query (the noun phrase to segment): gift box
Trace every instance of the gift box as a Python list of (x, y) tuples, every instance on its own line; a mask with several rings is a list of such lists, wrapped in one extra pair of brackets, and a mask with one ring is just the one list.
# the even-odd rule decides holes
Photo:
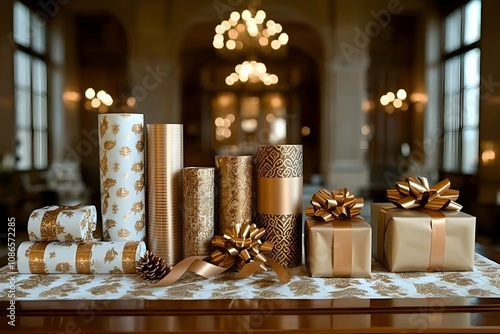
[(132, 274), (136, 273), (136, 263), (144, 254), (146, 250), (146, 246), (144, 242), (129, 241), (130, 242), (89, 242), (85, 243), (63, 242), (36, 242), (26, 241), (19, 245), (17, 253), (17, 264), (19, 273), (44, 274), (63, 274), (67, 273), (90, 274)]
[(329, 192), (323, 189), (314, 194), (311, 203), (313, 207), (306, 209), (306, 215), (310, 216), (305, 223), (305, 238), (306, 266), (312, 277), (370, 277), (371, 271), (371, 227), (359, 214), (363, 205), (363, 199), (354, 197), (346, 188)]
[(396, 184), (396, 189), (388, 191), (388, 198), (394, 203), (376, 203), (371, 205), (371, 224), (373, 228), (373, 253), (375, 258), (393, 272), (412, 271), (460, 271), (473, 270), (475, 239), (475, 226), (476, 218), (460, 211), (461, 206), (454, 202), (458, 196), (458, 191), (449, 189), (451, 183), (446, 179), (429, 188), (427, 179), (412, 177)]
[(53, 205), (34, 210), (31, 214), (28, 221), (27, 228), (30, 241), (73, 241), (77, 242), (90, 241), (94, 240), (93, 233), (96, 229), (97, 217), (97, 212), (95, 206), (91, 205), (63, 206)]

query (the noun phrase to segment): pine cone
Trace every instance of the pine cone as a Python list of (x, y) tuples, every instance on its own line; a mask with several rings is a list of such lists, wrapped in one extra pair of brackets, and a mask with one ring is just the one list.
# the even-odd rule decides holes
[(146, 252), (143, 257), (138, 261), (138, 265), (137, 269), (143, 279), (150, 280), (157, 280), (161, 279), (167, 275), (170, 270), (165, 261), (161, 258), (156, 255), (153, 252), (147, 251)]

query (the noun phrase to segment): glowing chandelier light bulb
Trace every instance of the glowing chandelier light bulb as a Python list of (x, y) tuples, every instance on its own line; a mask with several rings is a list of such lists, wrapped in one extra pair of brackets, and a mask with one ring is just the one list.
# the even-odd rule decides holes
[(266, 20), (267, 16), (264, 10), (252, 11), (246, 9), (240, 13), (236, 11), (231, 12), (229, 18), (223, 21), (215, 27), (215, 34), (212, 44), (216, 50), (233, 52), (236, 50), (249, 50), (272, 53), (276, 55), (277, 50), (284, 50), (289, 41), (289, 35), (283, 31), (282, 25), (272, 20)]
[(227, 85), (231, 86), (238, 82), (248, 83), (259, 83), (260, 82), (267, 86), (277, 84), (279, 80), (278, 76), (274, 74), (267, 73), (267, 66), (263, 63), (259, 62), (252, 60), (254, 61), (245, 61), (242, 63), (235, 66), (235, 71), (226, 77), (225, 81)]

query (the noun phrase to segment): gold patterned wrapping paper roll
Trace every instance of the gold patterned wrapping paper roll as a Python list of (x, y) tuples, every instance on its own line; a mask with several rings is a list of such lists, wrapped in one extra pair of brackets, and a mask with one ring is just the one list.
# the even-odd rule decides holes
[(295, 267), (301, 264), (302, 256), (302, 208), (303, 186), (303, 156), (302, 145), (263, 145), (258, 147), (257, 158), (257, 217), (259, 226), (266, 229), (265, 239), (274, 245), (273, 250), (269, 256), (280, 264), (288, 268)]
[(93, 233), (96, 229), (97, 217), (97, 212), (95, 206), (91, 205), (61, 206), (54, 205), (34, 210), (30, 215), (27, 226), (28, 234), (30, 241), (70, 241), (81, 242), (94, 240)]
[(173, 266), (183, 258), (182, 244), (182, 229), (183, 223), (182, 198), (183, 140), (183, 124), (147, 124), (147, 134), (148, 196), (148, 218), (147, 235), (148, 249), (165, 260), (169, 266)]
[(146, 234), (145, 199), (144, 130), (142, 114), (98, 114), (99, 124), (98, 128), (99, 132), (101, 203), (103, 239), (117, 241), (126, 241), (131, 240), (144, 241)]
[(210, 254), (211, 242), (214, 236), (215, 229), (214, 222), (214, 207), (215, 203), (214, 192), (215, 183), (214, 182), (214, 173), (215, 169), (210, 167), (188, 167), (183, 169), (182, 173), (183, 177), (183, 200), (184, 212), (183, 216), (184, 220), (183, 227), (183, 250), (184, 257), (193, 256), (202, 256)]
[(44, 274), (61, 274), (68, 273), (91, 274), (132, 274), (136, 273), (136, 264), (146, 251), (146, 246), (144, 242), (131, 241), (125, 242), (115, 242), (111, 241), (82, 243), (64, 242), (36, 242), (26, 241), (19, 245), (17, 253), (17, 264), (19, 273)]
[(216, 166), (216, 171), (219, 189), (217, 199), (217, 214), (219, 225), (219, 233), (222, 235), (225, 229), (230, 229), (238, 223), (252, 222), (253, 206), (252, 164), (253, 164), (252, 156), (216, 156), (215, 160)]

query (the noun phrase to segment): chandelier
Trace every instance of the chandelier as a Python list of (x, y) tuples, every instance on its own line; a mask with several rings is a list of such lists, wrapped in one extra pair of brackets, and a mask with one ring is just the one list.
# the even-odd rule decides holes
[(213, 40), (213, 44), (214, 48), (224, 55), (235, 54), (244, 54), (254, 56), (259, 53), (270, 54), (278, 56), (283, 54), (290, 37), (283, 31), (283, 27), (278, 23), (272, 20), (266, 20), (266, 13), (262, 10), (255, 11), (255, 16), (250, 10), (246, 9), (241, 14), (235, 10), (230, 14), (230, 18), (221, 22), (215, 29), (216, 33)]
[(267, 73), (267, 69), (264, 63), (259, 62), (255, 61), (244, 61), (244, 62), (235, 66), (235, 71), (226, 77), (225, 81), (227, 85), (231, 86), (239, 81), (243, 83), (249, 82), (250, 83), (257, 83), (261, 82), (268, 86), (278, 83), (278, 79), (277, 75)]

